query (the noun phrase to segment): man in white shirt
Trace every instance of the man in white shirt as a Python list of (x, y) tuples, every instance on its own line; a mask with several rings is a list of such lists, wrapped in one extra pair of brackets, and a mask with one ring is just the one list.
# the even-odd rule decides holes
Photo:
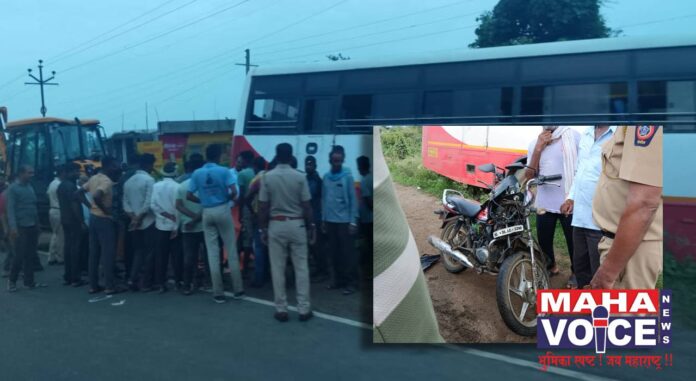
[(64, 175), (63, 166), (59, 166), (57, 169), (57, 175), (49, 185), (47, 191), (50, 206), (49, 215), (49, 220), (52, 232), (49, 248), (49, 265), (59, 265), (64, 263), (63, 254), (64, 241), (59, 204), (57, 194), (57, 189), (61, 182)]
[[(154, 222), (156, 218), (150, 208), (152, 193), (155, 180), (150, 174), (154, 168), (155, 158), (152, 154), (144, 154), (139, 157), (139, 169), (124, 183), (123, 192), (123, 211), (128, 215), (131, 222), (128, 229), (132, 235), (134, 252), (129, 283), (129, 288), (133, 291), (137, 291), (141, 285), (143, 291), (151, 291), (154, 271), (154, 264), (153, 239), (155, 232)], [(140, 280), (141, 270), (143, 275)], [(138, 284), (141, 279), (142, 285)]]
[(178, 233), (178, 222), (176, 202), (179, 185), (174, 179), (177, 175), (177, 165), (173, 162), (168, 162), (160, 172), (164, 179), (154, 184), (151, 202), (151, 208), (155, 215), (156, 238), (155, 251), (155, 282), (159, 288), (159, 293), (167, 292), (167, 272), (170, 253), (172, 254), (177, 288), (181, 289), (183, 268)]
[(577, 169), (573, 184), (565, 202), (561, 207), (561, 213), (572, 216), (574, 254), (573, 252), (573, 265), (579, 289), (589, 284), (600, 265), (599, 242), (603, 236), (601, 230), (594, 222), (592, 213), (594, 196), (602, 170), (602, 146), (611, 139), (616, 129), (616, 126), (600, 125), (594, 127), (590, 127), (582, 134), (579, 145)]
[(578, 132), (568, 127), (558, 126), (544, 126), (540, 135), (530, 143), (528, 153), (527, 164), (530, 168), (526, 172), (527, 179), (540, 175), (547, 176), (561, 174), (563, 179), (553, 183), (558, 183), (560, 188), (549, 184), (538, 187), (534, 206), (542, 212), (536, 218), (537, 237), (542, 250), (547, 257), (546, 264), (550, 276), (554, 276), (560, 273), (554, 254), (553, 241), (557, 223), (560, 222), (566, 241), (571, 262), (571, 275), (568, 282), (568, 287), (573, 288), (577, 287), (572, 264), (573, 258), (572, 223), (572, 215), (561, 214), (561, 206), (571, 188), (577, 162), (577, 153), (580, 137)]

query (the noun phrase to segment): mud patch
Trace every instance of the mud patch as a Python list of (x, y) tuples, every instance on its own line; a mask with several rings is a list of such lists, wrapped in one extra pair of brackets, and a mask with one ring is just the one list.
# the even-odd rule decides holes
[[(534, 343), (535, 339), (520, 336), (511, 331), (504, 323), (497, 309), (495, 289), (497, 277), (486, 274), (479, 275), (475, 271), (467, 270), (458, 274), (448, 273), (440, 260), (425, 273), (441, 334), (446, 341), (452, 343)], [(395, 188), (402, 208), (405, 213), (418, 247), (420, 254), (435, 254), (435, 250), (426, 242), (429, 234), (439, 235), (440, 223), (438, 217), (432, 212), (441, 207), (439, 200), (414, 188), (395, 184)], [(551, 279), (552, 287), (562, 287), (568, 279), (569, 271), (562, 267), (562, 275)]]

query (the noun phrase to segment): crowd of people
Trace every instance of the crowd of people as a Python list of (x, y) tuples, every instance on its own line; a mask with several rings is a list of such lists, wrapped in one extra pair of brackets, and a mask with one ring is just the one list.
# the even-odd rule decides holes
[(556, 126), (545, 126), (539, 136), (529, 144), (527, 177), (562, 174), (558, 187), (547, 185), (539, 187), (535, 203), (539, 211), (536, 217), (537, 236), (541, 250), (545, 253), (549, 273), (552, 277), (561, 274), (553, 251), (556, 226), (560, 223), (570, 256), (571, 274), (566, 284), (567, 288), (616, 288), (645, 289), (654, 288), (662, 268), (662, 132), (659, 126), (620, 126), (598, 125), (585, 130), (582, 134), (570, 127)]
[[(78, 164), (70, 162), (60, 166), (55, 179), (47, 188), (51, 234), (48, 265), (64, 265), (63, 285), (77, 287), (88, 285), (88, 293), (151, 292), (164, 293), (173, 288), (185, 295), (210, 287), (215, 302), (224, 304), (226, 285), (235, 299), (243, 298), (245, 285), (262, 288), (270, 279), (273, 285), (277, 321), (287, 321), (286, 272), (295, 284), (300, 321), (313, 317), (310, 302), (310, 283), (329, 282), (328, 287), (349, 295), (358, 291), (362, 281), (371, 280), (372, 256), (372, 177), (369, 157), (356, 158), (362, 180), (358, 192), (350, 169), (344, 166), (345, 150), (340, 146), (333, 146), (329, 155), (330, 170), (322, 176), (317, 171), (317, 157), (307, 155), (302, 172), (289, 144), (281, 143), (276, 148), (276, 156), (270, 162), (248, 150), (239, 154), (232, 169), (221, 165), (222, 146), (214, 144), (207, 147), (205, 154), (190, 154), (185, 161), (182, 175), (176, 162), (168, 162), (155, 171), (155, 156), (146, 153), (130, 159), (124, 164), (105, 156), (98, 171), (89, 178), (83, 175)], [(17, 292), (19, 275), (23, 274), (24, 287), (29, 289), (47, 286), (34, 280), (34, 273), (43, 269), (37, 250), (40, 232), (36, 193), (32, 183), (34, 168), (23, 165), (9, 182), (0, 179), (1, 250), (6, 252), (3, 276), (8, 278), (8, 291)], [(289, 258), (293, 272), (287, 271)]]

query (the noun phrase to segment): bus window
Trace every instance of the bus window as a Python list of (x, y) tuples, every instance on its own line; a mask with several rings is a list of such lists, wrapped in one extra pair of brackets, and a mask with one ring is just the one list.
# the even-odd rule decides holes
[[(638, 81), (638, 109), (640, 113), (692, 113), (696, 112), (696, 81)], [(669, 120), (678, 121), (691, 118), (684, 116), (675, 115), (669, 117)], [(653, 115), (650, 119), (662, 120), (666, 119), (664, 115)]]
[(361, 94), (359, 95), (345, 95), (342, 100), (341, 115), (341, 119), (369, 119), (372, 114), (372, 95), (368, 94)]
[(516, 74), (516, 62), (509, 60), (502, 60), (500, 61), (470, 62), (429, 65), (424, 68), (424, 82), (427, 87), (459, 87), (476, 85), (507, 84), (517, 81)]
[(512, 88), (497, 88), (495, 89), (483, 89), (461, 90), (454, 91), (453, 98), (453, 112), (454, 116), (467, 115), (494, 116), (507, 116), (511, 115), (512, 95)]
[(312, 74), (307, 76), (305, 82), (305, 90), (308, 94), (327, 93), (334, 93), (338, 90), (340, 75), (333, 73), (319, 73), (317, 74)]
[(423, 96), (423, 116), (428, 117), (444, 117), (453, 116), (453, 91), (431, 91), (429, 92), (425, 92)]
[(303, 76), (293, 75), (277, 75), (279, 76), (258, 77), (254, 77), (253, 84), (254, 94), (262, 96), (273, 93), (275, 94), (282, 93), (286, 94), (291, 93), (298, 93), (302, 90)]
[[(568, 115), (591, 114), (619, 114), (626, 113), (628, 88), (625, 82), (615, 83), (547, 86), (532, 86), (522, 87), (521, 96), (521, 104), (520, 114), (525, 115)], [(528, 118), (529, 121), (537, 121), (542, 119), (538, 118)]]
[(315, 98), (305, 100), (304, 106), (303, 127), (303, 131), (309, 133), (329, 132), (333, 127), (335, 99), (331, 98)]
[(420, 74), (420, 68), (416, 67), (403, 67), (399, 68), (363, 70), (350, 71), (345, 73), (343, 79), (343, 88), (350, 91), (355, 91), (358, 89), (408, 89), (417, 87)]
[(248, 122), (248, 132), (253, 133), (258, 133), (271, 134), (275, 133), (280, 134), (291, 132), (297, 127), (297, 123), (299, 108), (299, 103), (298, 99), (289, 97), (265, 97), (254, 99), (252, 104), (251, 113)]
[(416, 116), (416, 104), (417, 94), (413, 93), (390, 93), (386, 94), (375, 94), (373, 97), (372, 109), (374, 118), (400, 118), (409, 117), (411, 118)]

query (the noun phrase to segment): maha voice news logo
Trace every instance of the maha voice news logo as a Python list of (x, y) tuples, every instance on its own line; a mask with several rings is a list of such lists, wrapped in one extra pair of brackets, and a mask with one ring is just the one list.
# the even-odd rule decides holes
[(671, 290), (540, 290), (537, 296), (537, 311), (538, 315), (537, 334), (537, 348), (542, 349), (594, 349), (597, 354), (605, 354), (607, 349), (666, 348), (671, 347)]

